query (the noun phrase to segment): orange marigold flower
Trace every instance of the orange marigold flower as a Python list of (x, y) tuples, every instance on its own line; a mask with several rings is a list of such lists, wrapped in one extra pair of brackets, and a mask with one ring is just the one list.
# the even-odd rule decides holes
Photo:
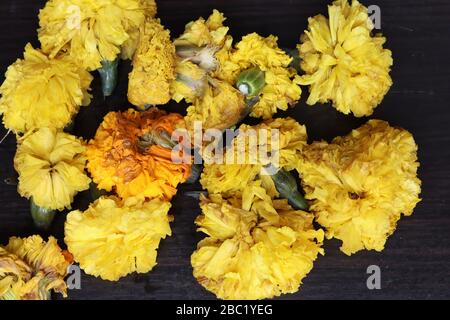
[[(189, 176), (191, 172), (191, 165), (186, 163), (179, 163), (172, 158), (172, 149), (177, 142), (171, 140), (172, 133), (177, 129), (185, 129), (185, 124), (182, 116), (175, 113), (169, 114), (156, 108), (143, 112), (139, 112), (131, 109), (125, 112), (111, 112), (107, 115), (97, 131), (95, 139), (91, 140), (86, 153), (88, 160), (87, 167), (91, 174), (94, 181), (100, 189), (110, 191), (114, 189), (120, 197), (125, 198), (139, 195), (149, 198), (163, 198), (169, 200), (175, 195), (177, 185), (184, 182)], [(184, 157), (184, 153), (179, 153), (178, 157)]]

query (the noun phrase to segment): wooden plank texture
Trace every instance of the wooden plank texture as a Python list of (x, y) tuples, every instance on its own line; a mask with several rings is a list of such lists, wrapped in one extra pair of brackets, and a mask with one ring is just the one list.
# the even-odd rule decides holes
[[(395, 234), (390, 237), (383, 253), (362, 252), (348, 258), (338, 250), (338, 241), (326, 241), (326, 255), (318, 259), (313, 270), (305, 280), (299, 293), (280, 297), (287, 299), (450, 299), (450, 212), (449, 208), (450, 188), (450, 93), (450, 2), (445, 0), (414, 1), (410, 0), (379, 0), (368, 4), (380, 5), (382, 12), (382, 31), (388, 37), (387, 47), (393, 51), (395, 64), (392, 73), (394, 84), (382, 104), (371, 118), (387, 120), (393, 125), (401, 126), (411, 131), (419, 145), (420, 177), (423, 182), (422, 200), (411, 217), (402, 219)], [(158, 265), (150, 274), (129, 276), (116, 283), (106, 282), (83, 274), (82, 289), (70, 291), (69, 299), (213, 299), (213, 295), (204, 290), (193, 278), (189, 258), (201, 236), (196, 233), (193, 221), (199, 212), (198, 204), (184, 193), (200, 186), (183, 187), (173, 201), (173, 236), (163, 242), (159, 250)], [(159, 16), (175, 37), (181, 33), (185, 23), (200, 16), (207, 16), (214, 7), (223, 11), (228, 18), (227, 22), (236, 41), (244, 34), (255, 32), (265, 35), (274, 34), (279, 36), (280, 46), (294, 47), (310, 16), (326, 12), (327, 0), (207, 0), (197, 1), (175, 0), (159, 0)], [(0, 5), (0, 81), (8, 65), (22, 55), (23, 48), (27, 42), (38, 45), (36, 33), (38, 11), (46, 2), (42, 0), (1, 0)], [(28, 202), (17, 194), (15, 187), (4, 184), (2, 180), (15, 174), (12, 162), (15, 150), (15, 138), (11, 135), (0, 147), (0, 243), (5, 243), (10, 236), (26, 236), (35, 233), (28, 211)], [(301, 102), (294, 108), (277, 116), (291, 115), (307, 126), (311, 140), (326, 139), (347, 133), (367, 120), (339, 114), (328, 105), (309, 107), (305, 104), (307, 93), (305, 89)], [(94, 82), (95, 103), (81, 111), (77, 118), (75, 132), (86, 138), (91, 138), (106, 111), (128, 108), (126, 93), (129, 65), (123, 64), (120, 70), (121, 83), (115, 95), (103, 101), (97, 76)], [(380, 265), (382, 273), (382, 289), (369, 291), (366, 286), (366, 270), (369, 265)], [(50, 233), (62, 242), (65, 214), (60, 214)], [(78, 196), (75, 206), (86, 206), (86, 194)], [(173, 104), (167, 108), (183, 112), (186, 106)], [(0, 136), (6, 131), (1, 126)]]

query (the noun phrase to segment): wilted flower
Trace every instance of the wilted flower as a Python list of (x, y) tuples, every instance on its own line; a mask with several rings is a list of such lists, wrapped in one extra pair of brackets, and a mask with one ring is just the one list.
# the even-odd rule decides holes
[(195, 100), (193, 104), (187, 109), (187, 115), (185, 118), (186, 124), (189, 130), (193, 131), (194, 123), (197, 121), (201, 121), (203, 130), (211, 128), (220, 130), (224, 130), (233, 126), (241, 119), (246, 107), (244, 96), (235, 88), (226, 82), (222, 81), (215, 81), (206, 88), (203, 96)]
[(227, 62), (221, 63), (220, 71), (217, 73), (217, 77), (233, 84), (237, 83), (240, 74), (246, 70), (256, 67), (263, 71), (265, 76), (265, 85), (258, 97), (258, 102), (254, 105), (250, 114), (253, 117), (261, 117), (265, 119), (271, 118), (276, 113), (278, 109), (285, 110), (291, 105), (293, 105), (300, 99), (301, 91), (299, 84), (300, 79), (295, 70), (289, 67), (292, 61), (290, 56), (277, 46), (277, 37), (271, 36), (265, 38), (255, 33), (252, 33), (243, 37), (241, 41), (235, 45), (235, 48), (229, 53)]
[(179, 101), (185, 98), (187, 102), (194, 102), (195, 98), (202, 96), (208, 84), (207, 76), (211, 76), (215, 70), (219, 67), (219, 62), (216, 56), (221, 50), (227, 50), (232, 41), (231, 36), (227, 35), (229, 28), (223, 25), (225, 18), (223, 14), (215, 9), (208, 19), (200, 18), (187, 24), (184, 33), (174, 41), (178, 58), (177, 65), (177, 81), (173, 82), (172, 87), (172, 93), (174, 100)]
[(70, 254), (61, 250), (57, 243), (56, 238), (50, 237), (47, 243), (38, 235), (25, 238), (18, 238), (14, 237), (10, 238), (8, 246), (0, 247), (0, 300), (48, 300), (52, 290), (67, 296), (67, 288), (64, 279), (66, 275), (68, 267), (72, 263)]

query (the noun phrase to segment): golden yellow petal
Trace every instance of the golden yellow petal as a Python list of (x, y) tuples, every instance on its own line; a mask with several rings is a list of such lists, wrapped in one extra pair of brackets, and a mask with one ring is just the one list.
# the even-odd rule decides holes
[(202, 214), (195, 220), (200, 230), (209, 236), (201, 241), (191, 257), (194, 275), (200, 284), (221, 299), (264, 299), (298, 291), (303, 278), (311, 271), (314, 261), (319, 253), (323, 253), (321, 246), (323, 239), (323, 230), (315, 231), (312, 224), (313, 216), (304, 212), (294, 210), (284, 201), (273, 201), (257, 181), (244, 189), (242, 198), (233, 197), (226, 200), (216, 194), (212, 194), (207, 198), (202, 198), (201, 202)]
[(131, 103), (143, 109), (147, 106), (152, 105), (166, 104), (171, 98), (170, 88), (171, 84), (175, 79), (175, 48), (170, 39), (170, 32), (161, 25), (159, 20), (153, 19), (147, 21), (140, 29), (140, 34), (137, 49), (133, 59), (133, 69), (129, 76), (128, 98)]
[(143, 273), (149, 272), (156, 264), (157, 249), (161, 240), (171, 234), (169, 223), (172, 219), (168, 214), (171, 203), (157, 199), (146, 201), (136, 198), (130, 198), (124, 201), (111, 197), (101, 197), (84, 212), (73, 211), (68, 215), (65, 227), (65, 241), (69, 250), (73, 254), (74, 259), (87, 274), (98, 276), (105, 280), (116, 281), (120, 278), (134, 272)]
[(301, 42), (298, 46), (301, 60), (301, 67), (305, 73), (298, 82), (303, 85), (309, 85), (310, 94), (307, 101), (309, 105), (331, 101), (337, 110), (346, 114), (353, 113), (356, 117), (368, 116), (372, 114), (374, 109), (380, 104), (392, 84), (392, 80), (389, 74), (393, 61), (391, 51), (383, 48), (386, 39), (379, 34), (372, 35), (373, 26), (368, 15), (367, 8), (355, 0), (351, 4), (346, 0), (337, 0), (329, 7), (328, 18), (320, 15), (308, 19), (308, 29), (301, 37)]
[(6, 73), (5, 80), (0, 88), (0, 114), (3, 114), (3, 122), (6, 128), (10, 129), (15, 133), (24, 133), (30, 130), (46, 127), (61, 129), (71, 122), (81, 106), (89, 104), (91, 97), (88, 92), (93, 77), (78, 65), (69, 57), (62, 55), (51, 59), (40, 50), (34, 49), (29, 43), (25, 48), (24, 59), (19, 59), (9, 67)]
[(25, 136), (18, 146), (14, 160), (14, 164), (16, 169), (19, 174), (19, 180), (18, 191), (24, 197), (28, 198), (32, 197), (34, 202), (39, 206), (47, 209), (58, 210), (69, 208), (76, 194), (81, 191), (89, 189), (90, 180), (84, 170), (86, 159), (82, 154), (85, 150), (83, 143), (76, 137), (58, 130), (49, 128), (42, 128)]
[(316, 142), (304, 149), (298, 168), (306, 194), (306, 198), (312, 201), (311, 210), (315, 213), (317, 220), (327, 231), (327, 235), (342, 240), (341, 250), (349, 255), (364, 249), (382, 251), (387, 238), (393, 233), (402, 214), (410, 215), (419, 200), (421, 182), (417, 177), (418, 162), (417, 157), (417, 146), (411, 134), (405, 130), (391, 127), (386, 121), (372, 120), (365, 125), (345, 136), (334, 139), (332, 143)]

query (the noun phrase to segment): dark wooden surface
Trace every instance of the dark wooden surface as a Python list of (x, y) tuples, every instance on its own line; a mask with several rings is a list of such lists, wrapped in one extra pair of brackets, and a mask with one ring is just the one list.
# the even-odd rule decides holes
[[(450, 66), (450, 2), (446, 0), (379, 0), (375, 3), (366, 1), (365, 5), (376, 4), (382, 9), (382, 30), (388, 39), (387, 46), (393, 51), (395, 64), (392, 73), (394, 85), (372, 118), (387, 120), (393, 125), (402, 126), (413, 133), (419, 146), (420, 176), (423, 182), (422, 200), (411, 217), (401, 219), (395, 234), (391, 236), (383, 253), (361, 252), (349, 258), (338, 250), (338, 241), (327, 241), (325, 245), (326, 255), (317, 260), (314, 268), (297, 294), (283, 296), (284, 299), (450, 299), (450, 212), (449, 208), (450, 184)], [(158, 265), (150, 274), (132, 275), (114, 283), (83, 275), (82, 289), (69, 291), (70, 299), (213, 299), (213, 295), (204, 290), (193, 278), (190, 263), (190, 256), (200, 238), (195, 229), (193, 222), (199, 211), (196, 201), (184, 195), (185, 190), (199, 186), (181, 188), (174, 200), (171, 212), (176, 218), (172, 224), (173, 236), (163, 242), (159, 250)], [(293, 48), (306, 25), (308, 16), (326, 12), (327, 0), (228, 0), (212, 1), (160, 0), (159, 5), (159, 16), (175, 37), (182, 32), (185, 23), (200, 16), (207, 16), (213, 8), (221, 9), (227, 17), (232, 34), (238, 41), (242, 35), (255, 31), (263, 35), (275, 34), (279, 36), (280, 46)], [(1, 0), (0, 5), (0, 69), (2, 74), (13, 61), (21, 55), (26, 42), (37, 44), (36, 32), (38, 11), (44, 4), (44, 0)], [(4, 184), (3, 179), (14, 175), (13, 160), (16, 140), (11, 135), (0, 147), (0, 242), (4, 244), (10, 236), (27, 236), (35, 233), (28, 210), (28, 202), (17, 194), (15, 187)], [(302, 101), (293, 109), (277, 116), (291, 115), (307, 126), (311, 140), (326, 139), (347, 133), (367, 120), (339, 114), (329, 106), (306, 107), (305, 102), (307, 94), (305, 89)], [(121, 84), (115, 95), (103, 102), (97, 77), (94, 83), (95, 102), (77, 116), (75, 132), (86, 138), (91, 138), (106, 111), (127, 108), (126, 93), (128, 65), (121, 66)], [(382, 273), (382, 289), (371, 291), (366, 288), (366, 270), (369, 265), (379, 265)], [(50, 232), (62, 242), (65, 214), (60, 214)], [(85, 207), (87, 198), (83, 194), (77, 197), (75, 207)], [(172, 104), (168, 109), (183, 112), (185, 105)], [(1, 125), (0, 134), (6, 133)]]

